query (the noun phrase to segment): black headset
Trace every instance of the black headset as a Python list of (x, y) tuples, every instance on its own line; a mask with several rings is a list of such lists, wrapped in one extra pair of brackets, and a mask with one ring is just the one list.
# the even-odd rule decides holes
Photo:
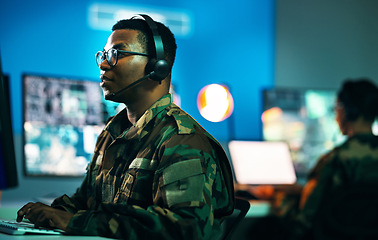
[(165, 58), (165, 53), (163, 44), (162, 39), (159, 33), (158, 34), (158, 29), (157, 25), (151, 17), (147, 15), (143, 14), (138, 14), (138, 16), (140, 16), (145, 20), (149, 27), (153, 35), (155, 49), (156, 55), (156, 59), (150, 59), (146, 66), (146, 75), (149, 75), (149, 78), (156, 81), (160, 82), (167, 77), (170, 72), (170, 68), (168, 63)]

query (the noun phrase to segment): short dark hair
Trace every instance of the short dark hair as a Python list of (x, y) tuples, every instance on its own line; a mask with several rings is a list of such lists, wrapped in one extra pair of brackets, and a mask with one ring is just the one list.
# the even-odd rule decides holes
[[(138, 35), (138, 39), (142, 45), (145, 49), (144, 50), (151, 56), (150, 59), (156, 59), (156, 54), (153, 36), (153, 34), (146, 21), (142, 19), (136, 18), (129, 18), (131, 19), (126, 19), (118, 21), (112, 28), (112, 31), (123, 29), (127, 29), (136, 30), (140, 32)], [(161, 23), (155, 21), (158, 29), (157, 30), (161, 37), (163, 44), (165, 55), (165, 59), (168, 63), (171, 69), (175, 61), (176, 51), (177, 47), (174, 35), (173, 34), (168, 27)]]
[(357, 120), (361, 115), (366, 121), (373, 122), (378, 115), (378, 88), (370, 79), (366, 78), (359, 78), (357, 79), (346, 79), (343, 84), (337, 96), (338, 100), (343, 106), (346, 113), (346, 119), (349, 121), (353, 121)]

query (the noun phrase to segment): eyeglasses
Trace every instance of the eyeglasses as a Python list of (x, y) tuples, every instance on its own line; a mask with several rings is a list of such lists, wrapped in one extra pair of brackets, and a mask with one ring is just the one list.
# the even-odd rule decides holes
[(126, 51), (112, 48), (106, 51), (98, 51), (95, 56), (97, 65), (100, 67), (101, 63), (106, 59), (108, 63), (111, 68), (115, 66), (117, 64), (118, 60), (120, 54), (127, 55), (134, 55), (149, 56), (149, 55), (145, 53), (140, 53), (138, 52)]

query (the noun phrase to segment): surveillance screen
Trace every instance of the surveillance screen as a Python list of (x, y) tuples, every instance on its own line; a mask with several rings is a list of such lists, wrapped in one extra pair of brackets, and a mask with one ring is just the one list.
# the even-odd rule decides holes
[(25, 174), (29, 176), (84, 176), (86, 168), (91, 159), (97, 138), (109, 117), (116, 114), (122, 106), (109, 101), (105, 101), (99, 83), (94, 81), (30, 75), (24, 75), (23, 79), (24, 83), (24, 148)]

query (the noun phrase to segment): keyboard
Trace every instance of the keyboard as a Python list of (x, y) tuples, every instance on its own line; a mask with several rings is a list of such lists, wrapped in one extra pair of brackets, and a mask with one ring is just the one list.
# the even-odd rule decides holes
[(38, 228), (34, 227), (34, 224), (26, 222), (20, 222), (5, 220), (1, 220), (0, 218), (0, 232), (9, 234), (13, 235), (34, 234), (49, 234), (56, 235), (61, 234), (64, 232), (63, 231), (56, 229)]

